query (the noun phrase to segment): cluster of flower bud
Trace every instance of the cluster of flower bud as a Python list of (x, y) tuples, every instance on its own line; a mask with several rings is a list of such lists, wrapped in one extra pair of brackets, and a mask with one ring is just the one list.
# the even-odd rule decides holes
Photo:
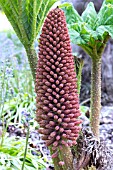
[[(42, 140), (45, 140), (47, 146), (51, 145), (53, 150), (55, 151), (57, 150), (57, 147), (62, 148), (62, 145), (69, 146), (75, 145), (80, 130), (80, 126), (77, 126), (82, 122), (77, 118), (80, 116), (79, 103), (78, 95), (77, 93), (76, 74), (74, 70), (74, 59), (72, 53), (68, 31), (65, 18), (64, 13), (61, 9), (57, 8), (50, 11), (45, 21), (42, 29), (42, 33), (40, 36), (39, 50), (38, 63), (36, 74), (36, 84), (35, 89), (36, 87), (37, 99), (36, 97), (37, 107), (36, 118), (40, 126), (39, 132), (43, 134)], [(57, 151), (51, 156), (53, 157), (57, 157)]]

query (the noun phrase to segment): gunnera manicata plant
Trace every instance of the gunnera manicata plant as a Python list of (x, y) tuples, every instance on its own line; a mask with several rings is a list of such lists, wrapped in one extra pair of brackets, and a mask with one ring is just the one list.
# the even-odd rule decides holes
[(40, 126), (39, 133), (43, 134), (42, 138), (45, 142), (47, 146), (51, 146), (54, 153), (51, 157), (57, 157), (58, 152), (57, 148), (59, 147), (61, 150), (63, 145), (67, 147), (70, 146), (75, 145), (80, 130), (80, 126), (77, 126), (82, 122), (78, 118), (80, 115), (79, 105), (78, 92), (77, 94), (76, 74), (74, 70), (74, 57), (73, 57), (70, 43), (70, 39), (68, 34), (68, 30), (66, 24), (64, 13), (61, 9), (55, 8), (49, 12), (43, 26), (39, 41), (39, 46), (38, 63), (36, 73), (36, 83), (35, 87), (37, 95), (36, 101), (37, 105), (36, 118)]

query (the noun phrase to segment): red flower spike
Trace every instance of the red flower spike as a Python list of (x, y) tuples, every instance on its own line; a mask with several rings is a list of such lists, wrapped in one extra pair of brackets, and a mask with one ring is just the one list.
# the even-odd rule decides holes
[[(51, 11), (50, 11), (45, 21), (42, 29), (42, 33), (40, 36), (39, 53), (38, 58), (38, 62), (36, 74), (36, 85), (35, 87), (37, 95), (37, 100), (36, 98), (37, 106), (37, 120), (40, 125), (39, 132), (43, 134), (43, 140), (45, 140), (47, 146), (51, 146), (55, 152), (51, 157), (57, 157), (57, 147), (62, 147), (62, 145), (71, 146), (75, 144), (81, 127), (78, 126), (82, 121), (77, 119), (80, 115), (78, 95), (77, 93), (76, 74), (74, 70), (74, 59), (72, 53), (68, 31), (66, 24), (64, 13), (61, 9), (57, 8)], [(59, 163), (63, 166), (63, 161)]]

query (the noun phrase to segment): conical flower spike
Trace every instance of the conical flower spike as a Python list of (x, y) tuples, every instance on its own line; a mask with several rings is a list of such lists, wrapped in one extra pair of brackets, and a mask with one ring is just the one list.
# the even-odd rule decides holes
[(36, 73), (36, 77), (37, 109), (37, 120), (40, 125), (39, 132), (43, 134), (43, 138), (45, 141), (47, 146), (52, 146), (53, 150), (57, 150), (57, 147), (63, 145), (67, 146), (71, 146), (75, 144), (77, 139), (80, 128), (77, 127), (81, 122), (81, 120), (78, 120), (78, 116), (80, 116), (79, 103), (77, 91), (76, 77), (76, 73), (74, 71), (74, 59), (72, 53), (68, 31), (66, 24), (64, 13), (61, 9), (57, 8), (51, 11), (50, 11), (44, 23), (40, 37), (38, 64)]

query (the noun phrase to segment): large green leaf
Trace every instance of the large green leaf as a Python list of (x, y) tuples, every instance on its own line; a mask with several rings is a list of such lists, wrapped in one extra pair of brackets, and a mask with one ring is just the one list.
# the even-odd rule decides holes
[(101, 50), (103, 46), (104, 49), (104, 45), (109, 37), (110, 35), (113, 39), (113, 0), (105, 0), (98, 14), (96, 12), (94, 6), (92, 2), (87, 5), (87, 7), (80, 17), (80, 16), (77, 12), (72, 5), (73, 4), (66, 3), (60, 6), (64, 11), (66, 16), (66, 20), (68, 25), (71, 41), (75, 44), (77, 44), (84, 48), (86, 52), (90, 55), (93, 55), (94, 51), (95, 51), (96, 55), (100, 54), (99, 51), (100, 50)]
[(22, 5), (21, 9), (22, 7), (21, 16), (22, 22), (24, 26), (24, 28), (27, 34), (28, 38), (29, 41), (31, 37), (31, 29), (32, 23), (31, 19), (32, 21), (32, 16), (29, 15), (34, 12), (33, 11), (33, 10), (30, 6), (30, 2), (25, 0), (22, 0)]
[(102, 39), (104, 39), (104, 35), (106, 31), (107, 34), (108, 33), (113, 39), (113, 25), (103, 25), (99, 26), (96, 30), (97, 34), (98, 32), (98, 37), (101, 36), (99, 37), (103, 37)]
[(76, 24), (72, 24), (69, 26), (69, 30), (70, 36), (72, 42), (79, 45), (84, 44), (85, 44), (90, 40), (90, 36), (89, 32), (88, 32), (86, 27), (85, 24), (86, 23), (74, 23)]
[(77, 12), (72, 5), (73, 4), (66, 3), (60, 6), (61, 7), (62, 7), (64, 11), (66, 16), (66, 20), (68, 25), (71, 41), (75, 44), (77, 44), (81, 46), (81, 45), (85, 45), (85, 44), (87, 45), (90, 40), (94, 43), (94, 39), (98, 40), (95, 30), (93, 30), (93, 28), (95, 24), (94, 22), (96, 21), (97, 14), (94, 7), (93, 3), (89, 3), (89, 4), (86, 9), (83, 13), (81, 17), (80, 16)]
[(29, 45), (32, 45), (38, 34), (45, 18), (47, 13), (52, 6), (57, 0), (0, 0), (0, 4), (4, 11), (11, 24), (13, 27), (19, 38), (25, 47)]
[(98, 14), (97, 21), (97, 25), (96, 23), (97, 27), (103, 25), (112, 25), (113, 23), (113, 5), (111, 4), (105, 4), (101, 9), (99, 13)]
[(20, 40), (24, 46), (26, 50), (27, 54), (33, 77), (34, 81), (36, 77), (36, 75), (35, 75), (37, 64), (37, 56), (36, 51), (34, 47), (34, 41), (36, 40), (37, 36), (40, 32), (41, 27), (47, 14), (47, 13), (55, 2), (59, 0), (0, 0), (0, 5), (4, 11), (7, 17), (15, 31)]
[(42, 3), (39, 11), (37, 16), (37, 20), (36, 23), (37, 21), (36, 26), (37, 24), (36, 34), (38, 34), (42, 25), (47, 14), (49, 10), (55, 2), (60, 1), (58, 0), (42, 0), (44, 1), (41, 0)]
[(37, 16), (37, 24), (36, 22), (37, 26), (37, 33), (38, 33), (44, 20), (46, 13), (45, 13), (48, 6), (49, 0), (46, 1), (44, 0), (43, 1), (40, 8), (39, 12)]
[(78, 13), (74, 8), (72, 4), (68, 3), (63, 3), (65, 4), (60, 5), (60, 9), (61, 7), (64, 11), (66, 16), (66, 20), (68, 24), (73, 24), (81, 21), (82, 22), (83, 21), (79, 14)]
[(101, 8), (98, 14), (97, 18), (96, 27), (96, 31), (98, 34), (98, 36), (99, 34), (102, 38), (105, 32), (107, 32), (113, 39), (113, 1), (109, 0), (105, 0), (107, 1), (104, 1), (104, 4)]
[(6, 0), (0, 0), (0, 5), (4, 11), (4, 12), (6, 15), (9, 21), (13, 27), (16, 33), (20, 40), (21, 42), (22, 40), (22, 36), (18, 25), (17, 22), (18, 19), (14, 16), (16, 15), (13, 15), (13, 12), (9, 4)]
[(88, 23), (89, 26), (93, 29), (95, 27), (95, 23), (97, 18), (97, 14), (95, 8), (94, 9), (94, 5), (91, 1), (87, 6), (86, 10), (83, 12), (81, 17), (82, 17), (84, 22)]

